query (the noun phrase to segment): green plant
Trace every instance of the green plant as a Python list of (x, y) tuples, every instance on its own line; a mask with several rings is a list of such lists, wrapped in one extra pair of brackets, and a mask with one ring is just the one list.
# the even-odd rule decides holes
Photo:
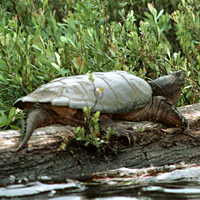
[(1, 110), (0, 113), (0, 128), (2, 127), (6, 128), (6, 126), (8, 126), (12, 129), (20, 129), (16, 126), (11, 124), (12, 120), (13, 122), (14, 116), (15, 118), (18, 114), (14, 107), (13, 106), (11, 110), (10, 108), (10, 111), (7, 117)]
[(110, 139), (112, 136), (113, 135), (117, 134), (116, 133), (116, 129), (115, 126), (113, 130), (110, 126), (109, 126), (106, 133), (103, 138), (104, 138), (106, 143), (108, 143)]
[(111, 127), (108, 127), (108, 129), (106, 133), (101, 133), (98, 121), (100, 116), (100, 111), (98, 111), (94, 113), (92, 113), (92, 107), (86, 108), (88, 107), (84, 107), (83, 110), (84, 116), (85, 114), (84, 121), (84, 126), (82, 127), (79, 126), (75, 131), (76, 136), (76, 140), (84, 142), (84, 145), (87, 146), (91, 145), (96, 147), (98, 151), (101, 151), (101, 148), (103, 144), (108, 144), (110, 139), (112, 135), (116, 133), (116, 131), (115, 127), (112, 131)]
[(182, 0), (178, 7), (178, 10), (174, 11), (171, 15), (171, 19), (175, 22), (175, 30), (177, 37), (181, 50), (176, 54), (174, 54), (173, 65), (181, 64), (184, 68), (189, 78), (187, 80), (187, 85), (184, 89), (185, 91), (187, 90), (186, 98), (188, 98), (192, 103), (199, 102), (200, 96), (199, 94), (200, 90), (200, 25), (199, 27), (200, 19), (200, 13), (199, 9), (200, 5), (200, 1), (190, 0)]
[[(99, 123), (98, 122), (100, 114), (100, 111), (95, 112), (97, 113), (92, 113), (91, 115), (91, 107), (89, 107), (89, 109), (86, 107), (83, 108), (83, 112), (85, 115), (84, 120), (84, 127), (78, 127), (77, 126), (77, 130), (75, 130), (76, 138), (76, 140), (84, 141), (85, 142), (85, 146), (92, 145), (93, 145), (98, 148), (100, 147), (100, 145), (105, 141), (101, 140), (100, 133)], [(83, 128), (86, 127), (86, 131), (85, 128)]]

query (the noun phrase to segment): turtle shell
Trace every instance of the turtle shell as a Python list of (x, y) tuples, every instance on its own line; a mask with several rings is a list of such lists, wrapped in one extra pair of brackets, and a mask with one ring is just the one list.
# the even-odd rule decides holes
[[(89, 75), (80, 75), (68, 77), (64, 77), (56, 79), (52, 81), (47, 84), (41, 86), (33, 92), (28, 95), (17, 100), (13, 106), (23, 109), (25, 108), (25, 103), (33, 103), (37, 102), (42, 103), (50, 103), (54, 106), (67, 106), (74, 109), (82, 109), (84, 106), (89, 107), (93, 107), (93, 112), (98, 110), (102, 113), (126, 113), (134, 111), (145, 106), (152, 98), (152, 90), (149, 84), (144, 80), (127, 72), (121, 71), (113, 71), (109, 72), (96, 72), (91, 74), (94, 80), (93, 84), (89, 79)], [(103, 93), (99, 93), (95, 91), (95, 88), (100, 88), (104, 87)], [(95, 103), (96, 99), (99, 99), (96, 104)]]

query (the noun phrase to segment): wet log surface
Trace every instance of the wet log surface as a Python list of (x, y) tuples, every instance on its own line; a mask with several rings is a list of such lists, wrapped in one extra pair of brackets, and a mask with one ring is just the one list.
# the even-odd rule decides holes
[(162, 124), (147, 122), (142, 122), (138, 123), (134, 122), (117, 122), (126, 128), (128, 126), (132, 126), (137, 138), (135, 146), (130, 146), (126, 149), (113, 153), (108, 152), (103, 155), (100, 155), (92, 149), (88, 148), (84, 148), (72, 140), (72, 141), (65, 150), (60, 150), (61, 142), (66, 138), (73, 138), (74, 136), (73, 131), (76, 127), (58, 125), (39, 128), (35, 130), (29, 142), (27, 147), (18, 152), (13, 151), (18, 144), (20, 139), (20, 132), (14, 130), (0, 131), (0, 185), (11, 184), (14, 176), (14, 181), (23, 180), (36, 180), (41, 176), (50, 176), (62, 180), (68, 178), (79, 179), (87, 177), (85, 174), (90, 174), (94, 172), (98, 172), (105, 171), (122, 167), (139, 168), (153, 166), (160, 166), (172, 164), (176, 164), (182, 162), (189, 164), (193, 163), (198, 164), (200, 163), (200, 153), (199, 149), (200, 143), (200, 104), (191, 105), (179, 108), (179, 110), (188, 120), (190, 124), (189, 130), (184, 133), (177, 129), (169, 128), (164, 127)]

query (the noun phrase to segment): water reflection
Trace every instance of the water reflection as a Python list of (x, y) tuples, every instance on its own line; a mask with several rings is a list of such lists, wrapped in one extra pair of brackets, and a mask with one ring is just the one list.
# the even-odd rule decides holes
[(95, 173), (81, 177), (79, 181), (75, 180), (65, 180), (67, 181), (54, 180), (50, 177), (39, 177), (39, 181), (29, 182), (27, 177), (27, 184), (14, 183), (15, 177), (10, 176), (11, 184), (0, 188), (0, 199), (23, 199), (21, 200), (44, 199), (59, 200), (63, 199), (78, 200), (84, 200), (88, 199), (97, 200), (131, 200), (136, 199), (140, 200), (167, 199), (200, 199), (200, 166), (189, 165), (191, 166), (183, 165), (169, 165), (171, 166), (154, 167), (139, 169), (133, 169), (123, 168), (106, 172)]

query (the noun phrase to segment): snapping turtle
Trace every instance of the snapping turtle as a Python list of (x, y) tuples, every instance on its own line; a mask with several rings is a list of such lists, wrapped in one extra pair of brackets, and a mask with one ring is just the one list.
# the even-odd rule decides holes
[[(159, 122), (175, 126), (182, 126), (184, 129), (189, 127), (187, 120), (178, 111), (173, 105), (177, 102), (181, 92), (181, 88), (185, 81), (185, 72), (181, 70), (159, 78), (148, 83), (144, 80), (125, 71), (98, 72), (92, 73), (93, 81), (92, 83), (88, 75), (80, 75), (55, 79), (47, 84), (41, 86), (36, 90), (28, 95), (19, 99), (15, 102), (14, 106), (21, 109), (29, 109), (21, 123), (22, 129), (22, 140), (17, 149), (18, 151), (24, 147), (31, 136), (32, 132), (38, 127), (60, 123), (60, 124), (81, 125), (83, 114), (82, 109), (84, 106), (93, 107), (93, 112), (98, 110), (112, 120), (145, 121), (150, 121)], [(104, 88), (102, 97), (96, 102), (97, 98), (94, 88), (100, 88), (103, 86)]]

